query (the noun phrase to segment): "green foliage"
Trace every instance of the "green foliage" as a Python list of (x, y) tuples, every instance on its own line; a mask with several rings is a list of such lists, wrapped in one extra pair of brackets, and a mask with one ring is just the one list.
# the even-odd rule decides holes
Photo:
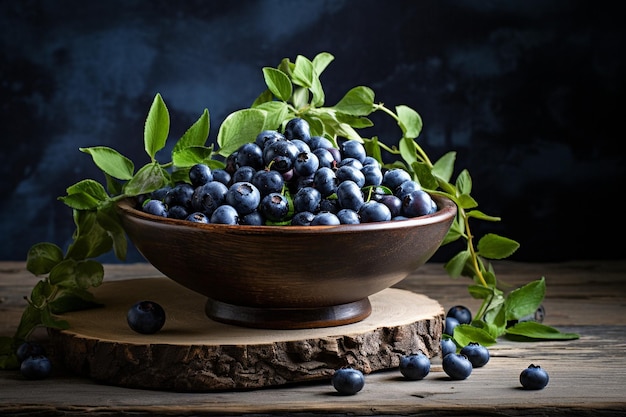
[[(469, 220), (500, 221), (498, 217), (488, 215), (478, 210), (478, 204), (471, 195), (473, 184), (469, 171), (463, 169), (454, 180), (456, 153), (452, 150), (433, 163), (416, 140), (424, 127), (419, 113), (403, 104), (393, 110), (375, 102), (375, 93), (364, 85), (352, 88), (334, 106), (325, 106), (325, 95), (319, 76), (335, 58), (330, 53), (320, 53), (312, 61), (300, 54), (293, 63), (285, 57), (276, 68), (264, 67), (262, 73), (267, 87), (248, 108), (232, 112), (220, 126), (216, 140), (218, 149), (206, 145), (210, 127), (209, 112), (205, 109), (197, 120), (174, 145), (169, 162), (160, 163), (156, 154), (164, 149), (170, 132), (170, 120), (168, 110), (160, 94), (156, 94), (147, 116), (144, 129), (144, 148), (148, 161), (136, 170), (135, 164), (116, 150), (103, 146), (78, 149), (91, 157), (104, 176), (104, 185), (88, 178), (67, 188), (65, 196), (58, 197), (72, 210), (76, 228), (66, 252), (54, 244), (46, 242), (35, 244), (27, 254), (27, 269), (41, 279), (32, 290), (17, 330), (13, 338), (0, 338), (0, 368), (16, 368), (15, 350), (38, 326), (65, 329), (70, 324), (56, 317), (64, 312), (98, 306), (88, 289), (101, 285), (104, 275), (103, 267), (95, 258), (112, 250), (120, 261), (126, 257), (127, 241), (116, 210), (116, 202), (124, 198), (142, 195), (179, 181), (188, 181), (187, 170), (196, 163), (204, 163), (215, 169), (223, 167), (225, 158), (246, 142), (253, 142), (260, 131), (268, 129), (281, 130), (290, 118), (301, 117), (309, 123), (312, 135), (324, 136), (337, 145), (339, 138), (362, 142), (368, 153), (382, 163), (384, 154), (393, 155), (395, 160), (386, 168), (403, 167), (427, 191), (450, 198), (457, 205), (458, 214), (442, 244), (463, 240), (466, 247), (444, 265), (451, 278), (465, 277), (472, 280), (467, 289), (472, 296), (484, 301), (472, 324), (458, 326), (454, 334), (456, 345), (463, 346), (472, 341), (488, 346), (504, 335), (521, 340), (570, 339), (578, 336), (535, 323), (520, 323), (507, 329), (506, 323), (534, 312), (545, 296), (545, 282), (543, 278), (506, 294), (500, 289), (490, 260), (503, 259), (513, 254), (520, 245), (515, 241), (495, 234), (485, 234), (475, 245)], [(383, 112), (396, 121), (400, 132), (396, 145), (389, 146), (375, 137), (361, 137), (357, 130), (373, 126), (368, 116), (375, 112)]]

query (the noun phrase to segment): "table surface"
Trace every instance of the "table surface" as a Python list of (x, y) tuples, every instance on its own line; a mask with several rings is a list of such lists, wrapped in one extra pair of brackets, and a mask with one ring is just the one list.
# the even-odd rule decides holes
[[(562, 331), (580, 333), (580, 339), (565, 341), (517, 342), (502, 338), (490, 349), (491, 358), (486, 367), (475, 369), (467, 380), (450, 381), (433, 357), (433, 371), (422, 381), (408, 381), (395, 369), (366, 374), (366, 386), (355, 396), (339, 396), (328, 381), (234, 392), (181, 393), (132, 389), (104, 385), (57, 368), (49, 378), (37, 381), (27, 381), (16, 371), (0, 371), (0, 415), (78, 415), (87, 413), (100, 416), (121, 415), (302, 415), (486, 415), (495, 416), (564, 415), (626, 415), (626, 323), (626, 261), (577, 261), (561, 263), (522, 263), (500, 261), (494, 264), (499, 281), (514, 288), (542, 277), (546, 278), (547, 292), (544, 304), (546, 315), (544, 323)], [(453, 279), (446, 275), (442, 264), (428, 263), (395, 286), (435, 298), (445, 309), (462, 303), (476, 312), (480, 302), (470, 297), (467, 291), (467, 278)], [(24, 307), (24, 300), (38, 279), (26, 271), (24, 262), (0, 262), (0, 336), (12, 336)], [(163, 276), (148, 264), (106, 264), (104, 281)], [(541, 391), (528, 391), (521, 388), (518, 374), (532, 363), (542, 366), (550, 375), (549, 385)], [(45, 339), (45, 333), (37, 335)]]

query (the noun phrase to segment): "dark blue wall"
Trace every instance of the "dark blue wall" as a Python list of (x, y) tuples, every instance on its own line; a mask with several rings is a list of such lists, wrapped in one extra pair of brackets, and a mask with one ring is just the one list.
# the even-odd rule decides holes
[[(353, 86), (368, 85), (376, 91), (378, 100), (390, 105), (406, 104), (421, 112), (425, 125), (420, 141), (433, 159), (452, 149), (458, 152), (458, 168), (468, 168), (474, 179), (474, 194), (484, 212), (504, 218), (500, 223), (476, 226), (477, 233), (492, 231), (519, 241), (522, 246), (512, 259), (533, 261), (584, 258), (624, 258), (623, 245), (608, 244), (607, 238), (624, 236), (625, 228), (619, 205), (608, 206), (611, 198), (619, 197), (626, 177), (622, 147), (625, 64), (622, 3), (548, 0), (526, 1), (375, 1), (371, 0), (161, 1), (119, 0), (86, 1), (0, 0), (0, 134), (3, 150), (0, 154), (0, 260), (23, 260), (30, 245), (45, 240), (66, 246), (74, 229), (70, 210), (57, 200), (68, 185), (85, 178), (102, 179), (88, 156), (78, 151), (79, 146), (111, 145), (140, 165), (146, 162), (143, 150), (143, 123), (154, 94), (161, 92), (172, 116), (172, 138), (178, 138), (206, 107), (211, 112), (212, 139), (226, 114), (249, 105), (264, 88), (261, 67), (276, 66), (282, 58), (328, 51), (337, 57), (322, 78), (330, 105)], [(376, 134), (387, 141), (396, 137), (396, 128), (380, 121)], [(129, 260), (141, 259), (134, 250)]]

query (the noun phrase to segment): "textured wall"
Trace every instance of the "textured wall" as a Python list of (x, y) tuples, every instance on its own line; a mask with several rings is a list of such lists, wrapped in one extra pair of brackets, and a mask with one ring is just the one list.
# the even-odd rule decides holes
[[(554, 260), (623, 257), (623, 245), (609, 246), (605, 239), (623, 236), (625, 228), (617, 207), (605, 208), (609, 196), (619, 196), (625, 175), (621, 146), (625, 72), (621, 3), (580, 1), (375, 1), (371, 0), (159, 1), (119, 0), (95, 1), (0, 0), (0, 134), (4, 151), (0, 153), (0, 260), (23, 260), (30, 245), (45, 240), (66, 246), (74, 229), (70, 210), (56, 199), (68, 185), (85, 178), (102, 179), (88, 156), (78, 151), (79, 146), (111, 145), (140, 165), (146, 162), (143, 150), (143, 123), (153, 96), (160, 91), (170, 110), (174, 140), (207, 108), (211, 111), (212, 139), (226, 114), (248, 105), (264, 88), (261, 67), (277, 65), (283, 57), (309, 56), (325, 50), (337, 57), (323, 76), (328, 105), (336, 102), (351, 86), (370, 85), (386, 105), (407, 104), (421, 113), (425, 123), (420, 143), (434, 159), (450, 150), (458, 151), (458, 168), (468, 168), (474, 179), (474, 194), (484, 212), (503, 217), (503, 222), (476, 227), (476, 232), (492, 231), (518, 240), (522, 245), (513, 260)], [(396, 137), (395, 127), (379, 122), (375, 134), (388, 141)], [(131, 252), (130, 261), (141, 259), (136, 252)]]

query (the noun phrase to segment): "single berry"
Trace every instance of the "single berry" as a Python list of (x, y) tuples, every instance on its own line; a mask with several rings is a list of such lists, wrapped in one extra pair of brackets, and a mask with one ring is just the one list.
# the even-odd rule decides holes
[(23, 376), (28, 379), (33, 380), (39, 379), (43, 379), (49, 376), (51, 372), (52, 367), (49, 358), (43, 355), (35, 355), (33, 356), (29, 356), (22, 361), (20, 367), (20, 371)]
[(406, 378), (412, 380), (420, 380), (424, 378), (429, 374), (431, 365), (430, 359), (423, 353), (419, 352), (420, 353), (408, 355), (401, 357), (399, 367), (401, 374)]
[(413, 180), (411, 176), (408, 172), (401, 168), (394, 168), (384, 172), (383, 177), (382, 185), (386, 186), (392, 191), (396, 189), (396, 188), (405, 181)]
[(442, 366), (444, 371), (451, 379), (456, 380), (463, 380), (469, 377), (471, 373), (473, 368), (472, 364), (466, 356), (459, 353), (452, 353), (445, 356), (442, 361)]
[(144, 300), (136, 303), (127, 311), (127, 322), (130, 328), (136, 332), (143, 334), (152, 334), (158, 332), (164, 325), (166, 318), (164, 309), (157, 303), (152, 301)]
[(360, 142), (352, 140), (349, 140), (342, 143), (340, 148), (342, 157), (344, 158), (354, 158), (358, 160), (363, 163), (366, 157), (366, 151), (364, 145)]
[(549, 380), (549, 375), (544, 369), (537, 365), (531, 364), (528, 368), (524, 369), (521, 373), (519, 379), (521, 384), (525, 389), (532, 390), (541, 390), (548, 384)]
[(483, 367), (490, 360), (490, 355), (488, 349), (484, 346), (476, 342), (471, 342), (461, 349), (460, 353), (464, 355), (469, 359), (472, 364), (473, 368)]
[(457, 348), (456, 344), (452, 338), (448, 337), (443, 337), (441, 340), (440, 344), (441, 348), (441, 356), (442, 358), (451, 353), (456, 353)]
[(342, 224), (336, 214), (329, 212), (325, 211), (321, 211), (315, 215), (315, 217), (311, 221), (310, 226), (324, 225), (337, 225)]
[(458, 320), (459, 324), (470, 324), (472, 320), (472, 316), (471, 311), (466, 307), (461, 305), (457, 305), (450, 308), (447, 313), (445, 317), (452, 317)]
[(27, 358), (31, 356), (37, 356), (46, 354), (44, 347), (40, 343), (32, 341), (26, 341), (19, 345), (16, 351), (16, 355), (19, 361), (21, 362)]
[(460, 324), (458, 320), (456, 318), (452, 317), (446, 317), (444, 326), (443, 333), (452, 337), (454, 333), (454, 329)]
[(364, 374), (359, 370), (351, 368), (340, 368), (333, 373), (332, 380), (332, 384), (336, 391), (344, 395), (353, 395), (361, 391), (365, 383)]
[(382, 222), (390, 221), (392, 217), (390, 209), (386, 205), (382, 203), (370, 200), (362, 205), (358, 211), (362, 223)]
[(189, 178), (193, 187), (197, 187), (205, 184), (213, 180), (213, 175), (211, 169), (205, 164), (199, 163), (192, 166), (189, 171)]
[(342, 209), (338, 211), (336, 215), (338, 219), (339, 219), (341, 224), (357, 224), (361, 223), (360, 218), (358, 213), (350, 209)]
[(218, 207), (212, 214), (210, 218), (210, 223), (216, 224), (235, 225), (239, 224), (239, 215), (237, 211), (232, 205), (225, 204)]
[(160, 200), (151, 200), (146, 201), (142, 208), (142, 210), (146, 213), (162, 217), (167, 217), (167, 210), (165, 204)]

